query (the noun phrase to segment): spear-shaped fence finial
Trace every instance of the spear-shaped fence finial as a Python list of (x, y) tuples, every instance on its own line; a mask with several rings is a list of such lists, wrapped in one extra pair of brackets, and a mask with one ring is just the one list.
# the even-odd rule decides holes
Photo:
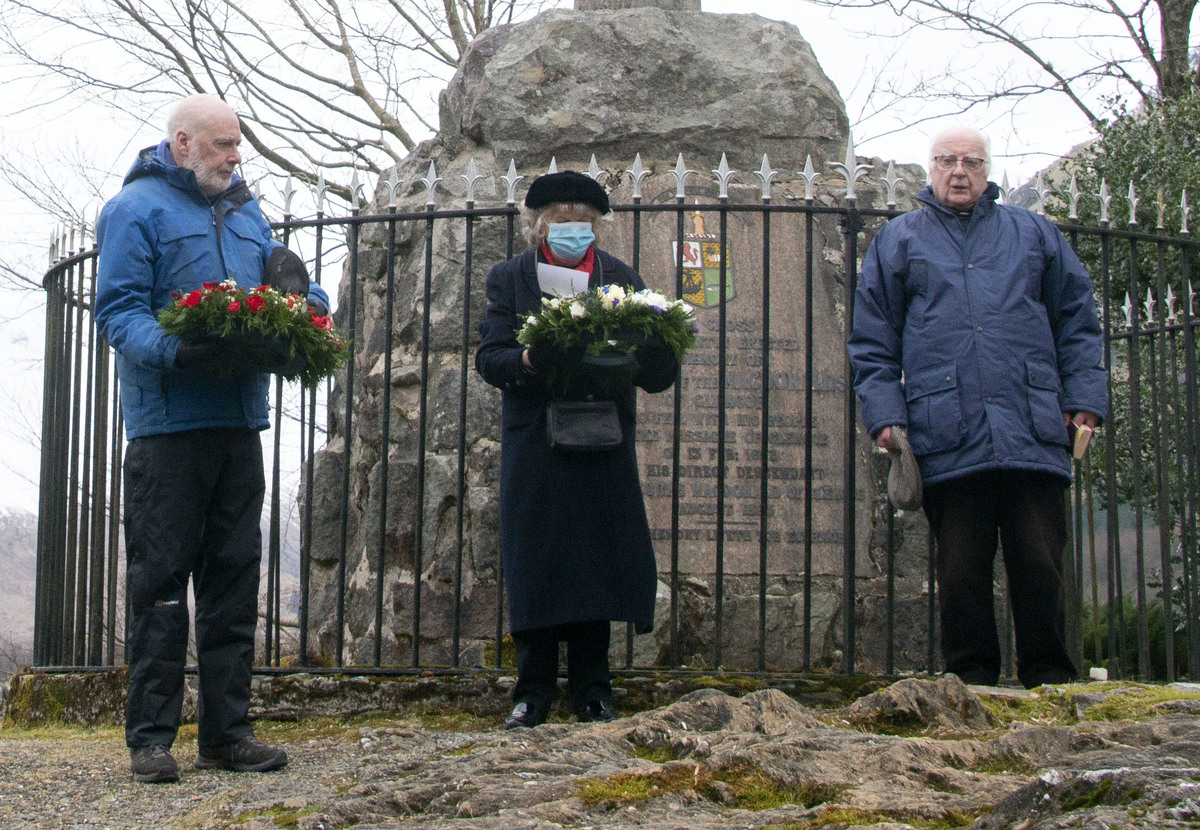
[(626, 171), (629, 173), (632, 179), (632, 197), (635, 202), (639, 201), (642, 197), (642, 180), (650, 174), (645, 168), (641, 159), (640, 153), (636, 153), (634, 162), (632, 168)]
[(506, 203), (513, 206), (516, 202), (515, 195), (515, 188), (518, 182), (525, 177), (518, 174), (515, 165), (515, 159), (510, 158), (510, 164), (508, 170), (507, 175), (500, 177), (506, 186)]
[(857, 181), (867, 172), (872, 169), (872, 165), (858, 165), (854, 145), (852, 130), (848, 135), (846, 147), (846, 154), (844, 162), (834, 162), (829, 165), (840, 171), (846, 181), (846, 198), (848, 202), (856, 202), (855, 186)]
[(403, 184), (403, 180), (399, 179), (398, 167), (393, 165), (389, 172), (385, 185), (388, 195), (388, 208), (394, 210), (397, 206), (397, 195), (399, 190)]
[(730, 168), (728, 164), (726, 154), (723, 153), (718, 168), (712, 171), (719, 183), (719, 198), (723, 201), (728, 200), (728, 186), (730, 181), (736, 172)]
[(426, 177), (422, 179), (422, 183), (426, 186), (427, 192), (426, 204), (429, 208), (436, 204), (435, 195), (437, 186), (442, 180), (437, 174), (434, 160), (431, 159)]
[(461, 177), (464, 181), (466, 185), (466, 201), (469, 206), (474, 204), (475, 200), (475, 191), (477, 182), (485, 177), (479, 171), (478, 164), (473, 156), (469, 161), (465, 173)]
[(798, 175), (804, 179), (805, 183), (805, 201), (812, 202), (814, 198), (814, 183), (820, 174), (816, 172), (812, 162), (811, 155), (807, 155), (805, 165), (802, 171), (798, 171)]
[(760, 179), (762, 190), (762, 202), (768, 202), (771, 200), (771, 191), (772, 179), (778, 174), (770, 166), (768, 156), (764, 153), (761, 168), (753, 174)]
[(685, 199), (685, 181), (688, 175), (691, 175), (694, 171), (688, 170), (681, 152), (678, 156), (677, 163), (672, 173), (676, 181), (676, 198), (680, 200)]

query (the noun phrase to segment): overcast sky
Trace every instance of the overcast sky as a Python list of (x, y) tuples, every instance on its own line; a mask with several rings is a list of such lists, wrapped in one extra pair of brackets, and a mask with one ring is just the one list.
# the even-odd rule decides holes
[[(951, 61), (964, 68), (963, 83), (977, 85), (987, 72), (1011, 60), (1011, 54), (987, 49), (965, 49), (966, 43), (953, 36), (912, 31), (886, 9), (832, 12), (797, 0), (703, 0), (704, 11), (718, 13), (754, 13), (795, 24), (812, 46), (819, 62), (844, 97), (852, 125), (862, 119), (869, 91), (880, 72), (907, 77), (923, 69), (938, 70)], [(0, 506), (36, 510), (44, 313), (39, 292), (0, 291), (0, 355)], [(21, 107), (21, 100), (0, 100), (0, 139), (7, 147), (36, 147), (84, 162), (107, 176), (106, 198), (114, 194), (137, 149), (158, 141), (162, 132), (161, 115), (137, 124), (95, 107), (77, 108), (66, 102), (58, 119), (12, 117)], [(1027, 179), (1051, 161), (1091, 135), (1084, 118), (1061, 100), (1045, 95), (1014, 110), (1010, 107), (973, 115), (968, 121), (987, 130), (993, 139), (993, 178), (999, 181), (1006, 172), (1013, 185)], [(49, 239), (54, 231), (53, 219), (31, 212), (20, 196), (0, 190), (0, 253), (7, 262), (20, 262), (36, 281), (46, 265)], [(931, 137), (951, 120), (908, 126), (919, 108), (867, 119), (854, 128), (859, 154), (921, 164)], [(0, 86), (1, 95), (22, 96), (20, 86)], [(87, 211), (92, 216), (102, 199), (84, 196), (95, 203)], [(430, 112), (437, 90), (429, 89)], [(6, 67), (0, 55), (0, 72)]]

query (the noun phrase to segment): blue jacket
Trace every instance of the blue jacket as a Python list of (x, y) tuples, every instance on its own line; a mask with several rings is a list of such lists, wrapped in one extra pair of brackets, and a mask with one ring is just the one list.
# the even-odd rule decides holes
[[(175, 165), (166, 142), (142, 151), (126, 176), (121, 191), (104, 206), (97, 224), (99, 258), (94, 319), (99, 332), (115, 350), (127, 438), (133, 438), (210, 427), (246, 427), (260, 430), (269, 426), (267, 396), (270, 375), (252, 371), (222, 374), (209, 370), (176, 368), (174, 359), (182, 338), (166, 334), (155, 318), (158, 312), (173, 301), (172, 291), (189, 292), (205, 283), (233, 279), (245, 288), (260, 285), (269, 252), (279, 246), (245, 183), (236, 176), (228, 190), (211, 199), (202, 193), (191, 170)], [(312, 298), (328, 306), (328, 297), (319, 286), (311, 285)]]
[(855, 298), (853, 328), (848, 347), (864, 424), (872, 436), (888, 425), (905, 425), (925, 483), (935, 483), (990, 469), (1042, 470), (1070, 479), (1071, 467), (1063, 412), (1089, 411), (1103, 418), (1107, 412), (1107, 373), (1102, 364), (1102, 339), (1090, 278), (1064, 237), (1048, 219), (1027, 210), (994, 202), (999, 189), (991, 182), (966, 221), (938, 203), (927, 185), (917, 198), (927, 206), (889, 221), (876, 235), (868, 248)]

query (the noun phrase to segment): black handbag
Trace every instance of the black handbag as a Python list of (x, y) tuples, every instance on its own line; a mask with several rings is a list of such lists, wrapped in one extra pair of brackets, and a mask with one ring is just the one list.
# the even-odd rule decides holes
[(622, 441), (622, 432), (616, 402), (611, 400), (557, 400), (549, 403), (546, 412), (546, 431), (548, 443), (552, 448), (575, 451), (602, 451), (618, 447)]

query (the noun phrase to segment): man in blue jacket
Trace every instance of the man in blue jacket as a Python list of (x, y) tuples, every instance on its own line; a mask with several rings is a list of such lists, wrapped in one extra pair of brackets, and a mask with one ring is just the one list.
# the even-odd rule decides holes
[(936, 540), (942, 650), (947, 670), (968, 683), (995, 685), (1002, 665), (991, 585), (998, 538), (1003, 551), (1015, 630), (1018, 680), (1027, 688), (1068, 681), (1077, 671), (1065, 647), (1062, 560), (1066, 537), (1064, 491), (1071, 478), (1070, 433), (1079, 427), (1094, 428), (1107, 412), (1107, 373), (1102, 364), (1102, 339), (1090, 279), (1062, 234), (1044, 216), (996, 202), (998, 187), (987, 180), (990, 158), (987, 138), (975, 130), (955, 128), (938, 135), (931, 147), (930, 182), (917, 197), (925, 207), (892, 220), (877, 233), (868, 249), (856, 293), (849, 351), (865, 426), (879, 447), (894, 448), (893, 432), (904, 429), (922, 471), (925, 511)]
[(128, 609), (126, 656), (130, 668), (126, 729), (134, 779), (145, 782), (175, 782), (180, 771), (169, 751), (180, 725), (189, 623), (187, 592), (189, 577), (193, 584), (199, 681), (197, 767), (262, 772), (286, 765), (286, 752), (256, 741), (248, 716), (262, 546), (260, 520), (265, 488), (260, 431), (268, 427), (268, 376), (259, 367), (232, 365), (220, 340), (186, 340), (166, 334), (155, 318), (176, 292), (187, 293), (207, 283), (234, 280), (244, 288), (272, 283), (327, 310), (328, 295), (309, 280), (302, 261), (276, 241), (243, 179), (236, 175), (241, 137), (238, 116), (220, 98), (200, 94), (179, 101), (169, 117), (166, 140), (140, 152), (119, 193), (105, 205), (98, 222), (99, 263), (94, 317), (99, 332), (114, 349), (128, 444), (123, 461)]

